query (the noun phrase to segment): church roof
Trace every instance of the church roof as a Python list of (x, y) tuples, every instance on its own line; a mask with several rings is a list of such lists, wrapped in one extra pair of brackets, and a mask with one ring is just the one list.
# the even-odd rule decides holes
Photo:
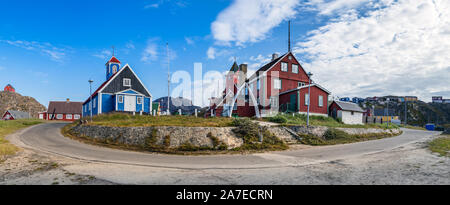
[(122, 63), (114, 56), (107, 62), (110, 63), (112, 62), (117, 63)]

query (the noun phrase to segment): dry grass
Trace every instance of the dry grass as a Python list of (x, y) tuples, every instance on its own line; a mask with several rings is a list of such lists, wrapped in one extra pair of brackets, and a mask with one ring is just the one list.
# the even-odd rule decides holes
[(439, 153), (441, 156), (445, 156), (450, 157), (450, 135), (443, 135), (442, 137), (435, 139), (429, 143), (429, 149), (433, 152)]
[(17, 120), (13, 121), (0, 121), (0, 160), (4, 159), (6, 156), (15, 154), (18, 150), (18, 148), (11, 144), (6, 140), (5, 141), (4, 137), (15, 132), (20, 129), (26, 128), (26, 127), (38, 124), (43, 122), (44, 121), (36, 120)]
[(192, 127), (224, 127), (231, 126), (233, 120), (229, 118), (206, 118), (190, 116), (160, 116), (156, 117), (150, 116), (143, 116), (137, 115), (135, 116), (127, 114), (109, 114), (105, 115), (101, 115), (93, 117), (93, 122), (89, 122), (90, 125), (104, 126), (111, 127), (148, 127), (169, 126)]

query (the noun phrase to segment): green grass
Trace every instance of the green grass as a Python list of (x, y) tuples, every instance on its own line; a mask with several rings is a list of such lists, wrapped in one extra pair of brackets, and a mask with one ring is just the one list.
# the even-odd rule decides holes
[[(310, 125), (315, 126), (319, 126), (347, 128), (368, 128), (391, 129), (395, 129), (400, 128), (396, 125), (391, 123), (389, 126), (386, 124), (375, 124), (353, 125), (347, 125), (334, 119), (330, 117), (320, 116), (310, 116)], [(307, 122), (307, 116), (303, 114), (294, 114), (296, 115), (288, 114), (280, 114), (274, 117), (265, 118), (262, 120), (266, 121), (278, 123), (282, 124), (284, 126), (288, 126), (292, 125), (296, 126), (300, 125), (301, 126), (306, 126)]]
[(442, 156), (450, 157), (450, 135), (443, 135), (442, 137), (435, 139), (429, 143), (429, 149), (433, 152), (438, 153)]
[(143, 116), (137, 115), (135, 116), (127, 114), (109, 114), (105, 115), (94, 116), (92, 124), (90, 121), (88, 124), (92, 125), (112, 127), (146, 127), (169, 126), (194, 127), (226, 127), (232, 125), (232, 119), (228, 118), (206, 118), (190, 116), (160, 116), (156, 117), (152, 116)]
[(26, 120), (22, 120), (4, 121), (0, 121), (0, 160), (5, 158), (6, 156), (15, 154), (18, 150), (19, 149), (15, 146), (11, 144), (6, 140), (5, 141), (4, 137), (15, 132), (20, 129), (24, 128), (41, 123), (44, 121), (38, 120), (28, 119)]
[(406, 125), (401, 125), (401, 127), (409, 129), (420, 130), (427, 131), (424, 127), (414, 126), (408, 125), (404, 126)]
[(390, 137), (397, 136), (396, 134), (386, 133), (375, 133), (359, 135), (352, 135), (345, 132), (337, 129), (331, 128), (324, 134), (323, 138), (318, 137), (310, 134), (299, 134), (302, 139), (301, 143), (309, 145), (317, 146), (330, 145), (344, 144), (353, 143), (372, 140), (381, 139)]

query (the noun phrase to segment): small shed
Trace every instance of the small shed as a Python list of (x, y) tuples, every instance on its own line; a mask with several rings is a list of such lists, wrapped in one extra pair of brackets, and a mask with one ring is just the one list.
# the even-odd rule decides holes
[(2, 117), (2, 120), (14, 120), (23, 119), (27, 119), (31, 118), (30, 114), (27, 112), (18, 111), (12, 110), (7, 110)]
[(357, 104), (349, 102), (338, 101), (334, 101), (330, 106), (329, 113), (330, 116), (336, 119), (340, 119), (344, 124), (363, 124), (363, 115), (365, 111)]

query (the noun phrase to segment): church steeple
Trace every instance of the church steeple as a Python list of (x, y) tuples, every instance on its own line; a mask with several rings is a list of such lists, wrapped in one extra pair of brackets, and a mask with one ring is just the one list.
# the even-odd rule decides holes
[(117, 58), (113, 55), (111, 59), (106, 63), (106, 80), (108, 80), (112, 76), (119, 71), (121, 63)]

